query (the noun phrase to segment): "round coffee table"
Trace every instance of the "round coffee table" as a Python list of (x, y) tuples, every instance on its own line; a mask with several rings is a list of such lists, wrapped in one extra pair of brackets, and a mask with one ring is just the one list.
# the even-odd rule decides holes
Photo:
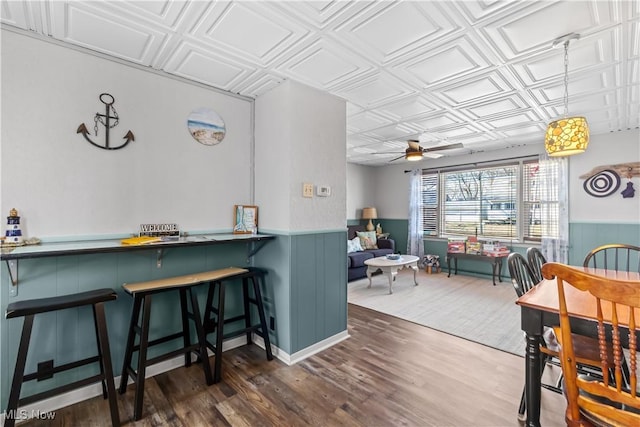
[(418, 270), (417, 264), (419, 257), (411, 255), (401, 255), (399, 259), (395, 260), (388, 259), (386, 256), (369, 259), (364, 262), (368, 267), (366, 273), (369, 280), (368, 288), (370, 288), (372, 283), (371, 278), (372, 273), (379, 269), (382, 270), (383, 274), (387, 275), (389, 283), (389, 294), (393, 293), (392, 288), (392, 284), (396, 277), (398, 270), (405, 268), (411, 268), (414, 272), (414, 282), (416, 287), (418, 285), (416, 274)]

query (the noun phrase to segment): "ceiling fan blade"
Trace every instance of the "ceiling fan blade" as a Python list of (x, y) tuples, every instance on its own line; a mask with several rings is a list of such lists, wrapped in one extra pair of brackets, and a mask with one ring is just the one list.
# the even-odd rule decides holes
[(397, 157), (388, 161), (388, 162), (392, 162), (405, 157), (405, 155), (403, 155), (398, 157)]
[(426, 148), (423, 148), (423, 152), (427, 152), (445, 150), (459, 148), (464, 148), (464, 145), (461, 143), (457, 143), (453, 144), (438, 146)]
[(370, 154), (378, 155), (382, 155), (395, 154), (399, 154), (404, 152), (374, 152), (376, 153), (372, 153)]

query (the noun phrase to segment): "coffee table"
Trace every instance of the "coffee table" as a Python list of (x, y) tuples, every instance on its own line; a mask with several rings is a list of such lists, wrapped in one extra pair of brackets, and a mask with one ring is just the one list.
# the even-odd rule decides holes
[(372, 283), (371, 278), (372, 273), (379, 269), (382, 270), (383, 274), (387, 275), (389, 283), (389, 294), (393, 294), (392, 285), (397, 275), (398, 270), (405, 268), (411, 268), (414, 272), (414, 282), (416, 287), (418, 285), (416, 274), (418, 270), (417, 264), (419, 257), (411, 255), (402, 255), (398, 260), (391, 260), (385, 257), (378, 257), (366, 260), (364, 262), (368, 267), (366, 273), (369, 280), (368, 288), (370, 288)]

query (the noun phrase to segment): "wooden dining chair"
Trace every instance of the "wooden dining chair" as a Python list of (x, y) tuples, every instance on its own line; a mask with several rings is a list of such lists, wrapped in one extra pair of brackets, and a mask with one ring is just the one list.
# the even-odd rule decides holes
[[(508, 255), (507, 263), (514, 289), (518, 297), (521, 297), (538, 283), (524, 256), (518, 253), (514, 252)], [(540, 345), (541, 361), (541, 368), (540, 375), (541, 378), (548, 363), (559, 367), (558, 353), (544, 343)], [(523, 420), (526, 411), (525, 398), (525, 390), (523, 390), (518, 412), (519, 419)], [(542, 383), (542, 387), (557, 393), (561, 393), (560, 383), (561, 377), (560, 375), (554, 385)], [(553, 339), (553, 335), (552, 331), (545, 331), (546, 335), (552, 334), (548, 338)]]
[(633, 272), (640, 272), (640, 247), (627, 244), (607, 244), (598, 247), (589, 252), (584, 259), (583, 266), (586, 267), (598, 268), (610, 270)]
[(526, 252), (528, 264), (537, 282), (543, 281), (541, 270), (542, 265), (547, 262), (543, 254), (538, 248), (534, 247), (529, 247)]
[(519, 297), (523, 295), (541, 281), (536, 279), (534, 273), (530, 267), (527, 260), (524, 256), (517, 252), (513, 252), (508, 255), (507, 261), (508, 267), (513, 285), (517, 295)]
[[(542, 269), (543, 277), (549, 279), (556, 278), (558, 290), (560, 325), (555, 330), (561, 344), (560, 357), (564, 377), (567, 406), (565, 418), (568, 426), (604, 425), (609, 426), (640, 426), (640, 397), (637, 393), (637, 353), (638, 346), (636, 334), (640, 327), (635, 317), (640, 315), (640, 281), (599, 276), (587, 272), (580, 268), (557, 263), (546, 263)], [(597, 320), (598, 339), (601, 357), (599, 362), (604, 370), (614, 370), (613, 379), (606, 375), (599, 379), (579, 374), (576, 363), (577, 357), (575, 343), (572, 338), (570, 318), (565, 297), (565, 293), (570, 286), (584, 292), (588, 292), (595, 297), (593, 317)], [(624, 380), (624, 368), (625, 362), (623, 345), (628, 339), (630, 377), (628, 386)], [(613, 361), (605, 355), (613, 353)]]
[[(599, 354), (598, 341), (593, 338), (573, 333), (573, 339), (575, 344), (576, 354), (580, 372), (594, 374), (594, 373), (608, 372), (607, 368), (602, 371)], [(507, 258), (508, 267), (514, 288), (518, 297), (522, 296), (538, 283), (525, 257), (519, 253), (513, 252)], [(545, 327), (543, 343), (540, 344), (541, 364), (540, 376), (542, 376), (547, 365), (560, 366), (560, 357), (555, 334), (551, 328)], [(563, 393), (561, 388), (562, 374), (557, 379), (555, 384), (542, 384), (543, 388), (559, 393)], [(519, 418), (523, 418), (526, 409), (524, 389), (519, 408)], [(609, 353), (609, 361), (613, 362), (613, 354)]]

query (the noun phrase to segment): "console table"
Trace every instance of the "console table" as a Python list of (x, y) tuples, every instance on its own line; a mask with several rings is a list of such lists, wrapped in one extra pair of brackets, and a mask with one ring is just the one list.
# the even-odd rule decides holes
[(451, 274), (451, 260), (454, 261), (455, 274), (457, 275), (458, 259), (469, 259), (487, 262), (492, 265), (492, 275), (493, 285), (496, 286), (496, 275), (501, 283), (502, 281), (500, 273), (502, 268), (502, 260), (508, 256), (508, 254), (500, 256), (490, 256), (477, 254), (457, 253), (447, 253), (446, 258), (449, 278)]

